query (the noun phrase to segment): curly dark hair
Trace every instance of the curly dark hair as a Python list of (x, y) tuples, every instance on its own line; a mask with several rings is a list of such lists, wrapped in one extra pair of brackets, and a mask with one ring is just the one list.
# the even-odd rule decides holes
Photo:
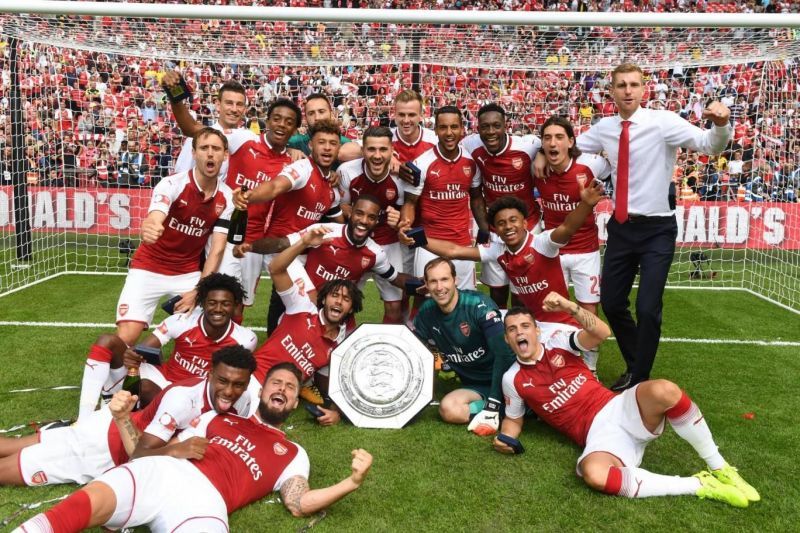
[(317, 307), (321, 309), (328, 295), (343, 288), (348, 290), (352, 303), (351, 311), (345, 319), (362, 311), (363, 307), (363, 293), (353, 281), (343, 279), (339, 279), (325, 282), (319, 289), (317, 295)]
[(291, 100), (286, 98), (278, 98), (270, 103), (267, 109), (267, 119), (271, 116), (274, 110), (281, 107), (289, 109), (295, 114), (295, 127), (300, 127), (302, 120), (302, 112), (297, 104)]
[(201, 279), (196, 286), (197, 293), (195, 301), (196, 305), (202, 307), (210, 292), (216, 290), (224, 290), (230, 292), (233, 296), (236, 304), (241, 304), (246, 296), (246, 293), (241, 284), (235, 277), (225, 274), (217, 272), (209, 275)]
[(238, 345), (227, 346), (216, 351), (212, 355), (212, 367), (222, 364), (235, 368), (248, 370), (250, 373), (254, 372), (257, 366), (256, 360), (253, 354), (249, 349), (237, 344)]
[(312, 126), (308, 130), (309, 139), (313, 139), (317, 133), (335, 134), (338, 138), (341, 134), (341, 130), (338, 122), (333, 120), (319, 120)]
[(513, 209), (517, 210), (522, 214), (524, 219), (528, 217), (528, 211), (524, 201), (519, 198), (512, 196), (504, 196), (490, 204), (487, 213), (487, 218), (490, 224), (494, 225), (494, 220), (498, 212), (505, 209)]

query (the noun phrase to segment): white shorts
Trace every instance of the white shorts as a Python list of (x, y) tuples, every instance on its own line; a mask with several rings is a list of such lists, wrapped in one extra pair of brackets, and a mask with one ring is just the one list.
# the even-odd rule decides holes
[[(386, 279), (372, 272), (366, 272), (362, 277), (358, 284), (359, 288), (363, 288), (367, 280), (372, 276), (379, 291), (381, 299), (385, 302), (391, 302), (400, 301), (403, 296), (403, 290), (393, 285)], [(398, 272), (402, 272), (403, 258), (402, 248), (405, 248), (397, 242), (382, 246), (392, 267)]]
[[(509, 285), (509, 280), (507, 275), (497, 261), (491, 260), (482, 261), (480, 280), (483, 284), (493, 288), (502, 287)], [(489, 243), (479, 246), (485, 246), (487, 247), (496, 242), (502, 242), (498, 235), (491, 231), (490, 236)]]
[[(458, 288), (464, 290), (475, 290), (476, 286), (475, 273), (475, 264), (473, 261), (459, 260), (453, 260), (456, 268), (457, 284)], [(422, 248), (417, 248), (414, 265), (414, 275), (424, 279), (424, 268), (427, 263), (438, 256)]]
[(637, 385), (614, 398), (597, 413), (588, 432), (586, 445), (581, 455), (578, 459), (576, 468), (578, 475), (582, 475), (580, 468), (581, 461), (590, 454), (596, 452), (604, 452), (612, 454), (620, 460), (624, 466), (636, 467), (641, 464), (643, 454), (648, 443), (656, 438), (663, 432), (664, 421), (661, 422), (655, 433), (651, 433), (645, 426), (642, 420), (636, 398)]
[(117, 323), (127, 321), (140, 322), (149, 327), (160, 299), (165, 296), (176, 296), (194, 289), (200, 278), (200, 271), (185, 274), (168, 276), (139, 269), (130, 269), (126, 277), (126, 281), (118, 301), (116, 319)]
[(188, 460), (162, 456), (154, 456), (137, 459), (107, 472), (97, 480), (109, 486), (116, 494), (116, 507), (106, 526), (114, 529), (146, 525), (154, 532), (192, 532), (225, 533), (229, 532), (226, 506), (222, 497), (207, 478)]
[(21, 449), (19, 457), (19, 467), (21, 476), (25, 484), (31, 486), (70, 483), (86, 484), (96, 478), (106, 471), (114, 467), (108, 444), (108, 433), (112, 418), (110, 411), (106, 406), (71, 426), (39, 432), (40, 443)]
[(583, 303), (598, 303), (600, 300), (600, 278), (601, 266), (600, 251), (580, 254), (562, 254), (559, 256), (566, 284), (568, 287), (571, 280), (574, 287), (576, 301)]

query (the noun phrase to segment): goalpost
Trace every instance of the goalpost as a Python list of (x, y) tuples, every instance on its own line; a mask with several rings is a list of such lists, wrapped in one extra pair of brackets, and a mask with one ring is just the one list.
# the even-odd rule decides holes
[[(712, 96), (727, 98), (737, 118), (734, 149), (720, 157), (702, 158), (682, 153), (676, 170), (678, 247), (667, 286), (746, 290), (800, 313), (800, 208), (797, 199), (800, 171), (800, 15), (702, 14), (560, 13), (285, 8), (74, 2), (30, 0), (0, 7), (0, 51), (4, 54), (0, 103), (0, 296), (63, 273), (124, 274), (155, 182), (171, 170), (173, 147), (182, 142), (157, 81), (166, 69), (180, 68), (196, 91), (194, 109), (204, 120), (214, 121), (210, 96), (220, 81), (234, 76), (247, 87), (254, 125), (274, 93), (295, 96), (309, 90), (328, 90), (346, 129), (354, 137), (362, 127), (390, 119), (393, 93), (413, 87), (424, 95), (426, 124), (437, 107), (453, 103), (466, 110), (470, 129), (475, 127), (474, 112), (483, 104), (495, 100), (508, 109), (510, 133), (532, 133), (552, 112), (567, 115), (581, 132), (611, 109), (607, 92), (608, 72), (623, 60), (637, 63), (646, 71), (648, 105), (672, 109), (697, 122), (704, 101)], [(602, 238), (611, 207), (602, 204), (598, 210)]]

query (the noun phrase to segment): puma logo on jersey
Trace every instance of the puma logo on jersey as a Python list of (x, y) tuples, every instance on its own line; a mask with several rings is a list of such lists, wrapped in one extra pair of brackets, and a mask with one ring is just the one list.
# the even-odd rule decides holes
[(434, 326), (432, 326), (432, 329), (439, 334), (441, 334), (441, 332), (439, 328)]
[(222, 419), (223, 421), (231, 426), (233, 426), (239, 422), (237, 422), (226, 417)]
[(306, 318), (307, 324), (307, 326), (309, 330), (313, 328), (313, 324), (311, 319), (310, 318)]
[(183, 199), (179, 199), (180, 204), (183, 206), (187, 206), (188, 204), (188, 202), (187, 201)]
[(188, 336), (187, 335), (184, 339), (185, 342), (191, 347), (193, 347), (194, 339), (192, 339)]
[(486, 160), (480, 156), (476, 156), (476, 159), (481, 163), (479, 164), (484, 165), (486, 164)]
[(256, 159), (258, 158), (258, 152), (252, 148), (248, 148), (248, 150), (255, 160)]
[(312, 191), (316, 192), (316, 184), (312, 183), (309, 182), (308, 185), (312, 190)]
[(436, 170), (431, 170), (430, 173), (432, 175), (436, 175), (434, 176), (440, 177), (440, 171)]
[(533, 387), (535, 386), (532, 381), (533, 380), (529, 380), (529, 381), (522, 384), (522, 387), (525, 388), (529, 387)]
[(361, 189), (353, 187), (352, 189), (353, 195), (354, 196), (360, 196), (361, 192)]
[(338, 250), (339, 249), (334, 246), (335, 245), (331, 245), (330, 247), (331, 251), (331, 254), (335, 257)]

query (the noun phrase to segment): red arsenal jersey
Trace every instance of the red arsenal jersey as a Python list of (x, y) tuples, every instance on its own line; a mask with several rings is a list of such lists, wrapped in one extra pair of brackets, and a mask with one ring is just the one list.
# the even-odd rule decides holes
[[(595, 177), (600, 178), (604, 177), (610, 169), (608, 162), (600, 156), (588, 155), (582, 155), (576, 160), (572, 160), (562, 174), (551, 173), (545, 180), (537, 180), (537, 189), (539, 190), (544, 211), (545, 228), (549, 230), (554, 229), (564, 222), (567, 215), (580, 203), (580, 190), (590, 184)], [(582, 227), (573, 235), (569, 242), (561, 250), (562, 254), (568, 253), (573, 254), (596, 252), (599, 248), (598, 231), (594, 214), (588, 216)]]
[(241, 508), (281, 488), (283, 482), (297, 475), (307, 479), (309, 474), (309, 462), (306, 452), (298, 445), (288, 440), (283, 432), (262, 422), (256, 417), (244, 418), (232, 415), (213, 415), (209, 412), (201, 418), (196, 428), (181, 434), (181, 440), (194, 436), (206, 437), (209, 442), (202, 460), (190, 460), (207, 478), (218, 491), (225, 502), (229, 513)]
[(407, 143), (400, 138), (397, 128), (393, 128), (393, 149), (397, 156), (398, 160), (402, 163), (413, 161), (420, 157), (425, 152), (437, 145), (438, 138), (434, 131), (420, 126), (420, 130), (418, 138), (412, 143)]
[(555, 291), (569, 300), (569, 295), (559, 259), (559, 246), (550, 239), (551, 231), (546, 231), (535, 236), (528, 232), (524, 243), (518, 251), (512, 252), (501, 242), (493, 242), (479, 248), (482, 261), (493, 260), (497, 262), (509, 277), (512, 291), (534, 315), (537, 321), (579, 325), (568, 313), (562, 311), (546, 312), (542, 309), (543, 300), (549, 292)]
[(174, 350), (170, 359), (161, 367), (161, 371), (165, 378), (172, 382), (198, 376), (205, 377), (211, 368), (211, 355), (222, 347), (240, 345), (250, 350), (255, 349), (257, 342), (256, 335), (250, 330), (231, 321), (227, 330), (220, 338), (215, 339), (208, 337), (203, 324), (203, 310), (197, 307), (188, 317), (181, 314), (176, 314), (166, 318), (153, 332), (163, 346), (172, 340), (175, 340)]
[[(132, 413), (131, 420), (138, 429), (155, 436), (166, 442), (170, 440), (176, 432), (190, 427), (202, 413), (214, 410), (209, 393), (209, 384), (207, 379), (194, 377), (172, 384), (160, 392), (143, 410)], [(115, 465), (123, 464), (129, 460), (120, 436), (116, 423), (112, 420), (109, 426), (108, 439), (110, 455)], [(252, 411), (251, 396), (246, 391), (233, 406), (231, 412), (249, 417)]]
[[(346, 279), (357, 283), (367, 271), (372, 271), (390, 281), (396, 278), (396, 272), (390, 263), (382, 247), (369, 238), (361, 245), (354, 244), (347, 235), (346, 224), (323, 224), (333, 230), (329, 233), (325, 234), (323, 243), (317, 247), (308, 249), (305, 269), (314, 287), (305, 287), (306, 292), (321, 287), (324, 282), (339, 279)], [(301, 239), (300, 232), (288, 236), (291, 245)]]
[[(247, 141), (234, 153), (230, 155), (226, 182), (232, 191), (245, 185), (252, 191), (262, 183), (271, 180), (292, 162), (285, 148), (281, 150), (274, 149), (268, 142), (264, 134), (259, 138)], [(245, 238), (246, 242), (252, 242), (263, 237), (267, 216), (271, 206), (271, 202), (248, 205), (248, 223)]]
[(318, 166), (309, 159), (303, 159), (291, 164), (278, 175), (289, 179), (292, 185), (291, 190), (277, 197), (273, 202), (267, 221), (266, 237), (283, 237), (306, 228), (310, 225), (320, 221), (323, 215), (334, 217), (341, 213), (339, 208), (340, 198), (338, 190), (330, 185), (329, 175), (323, 175)]
[(480, 138), (479, 134), (473, 134), (466, 137), (462, 142), (465, 150), (469, 152), (480, 170), (483, 180), (483, 192), (487, 207), (496, 200), (504, 196), (515, 196), (524, 202), (528, 211), (528, 229), (532, 229), (541, 219), (541, 210), (534, 196), (534, 184), (531, 168), (531, 164), (542, 143), (534, 136), (519, 137), (507, 135), (506, 146), (495, 155), (488, 151)]
[(585, 445), (588, 432), (596, 415), (616, 394), (601, 385), (581, 359), (582, 347), (577, 344), (577, 332), (559, 331), (550, 338), (540, 358), (532, 363), (515, 362), (503, 376), (503, 390), (506, 406), (506, 417), (517, 418), (524, 416), (526, 405), (548, 424), (581, 446)]
[(131, 261), (130, 268), (144, 270), (163, 275), (180, 275), (199, 271), (201, 255), (212, 231), (226, 233), (228, 228), (216, 225), (219, 220), (228, 221), (233, 208), (231, 191), (224, 183), (218, 183), (217, 190), (207, 199), (195, 180), (192, 169), (187, 172), (173, 175), (163, 179), (154, 189), (148, 212), (159, 211), (165, 214), (166, 218), (163, 223), (164, 231), (160, 238), (153, 244), (142, 243), (136, 250)]
[(362, 194), (370, 194), (379, 200), (381, 209), (379, 222), (373, 232), (372, 237), (377, 244), (384, 245), (390, 244), (398, 241), (396, 229), (389, 227), (386, 221), (386, 209), (390, 206), (399, 211), (403, 201), (403, 189), (399, 179), (389, 174), (376, 181), (369, 177), (365, 168), (364, 159), (360, 158), (343, 164), (337, 169), (341, 177), (339, 186), (342, 191), (342, 203), (353, 205)]
[(460, 149), (458, 154), (452, 161), (443, 157), (436, 146), (426, 152), (414, 162), (422, 170), (419, 187), (404, 184), (405, 191), (419, 197), (418, 204), (420, 214), (418, 222), (424, 227), (427, 236), (447, 240), (463, 246), (469, 246), (472, 240), (471, 235), (472, 220), (470, 208), (470, 189), (480, 187), (481, 174), (473, 160), (466, 151)]
[(262, 383), (269, 369), (276, 364), (284, 362), (292, 362), (303, 374), (305, 379), (312, 377), (315, 371), (328, 365), (333, 348), (345, 338), (345, 324), (340, 325), (339, 334), (335, 341), (324, 336), (325, 326), (324, 320), (320, 312), (307, 296), (299, 294), (297, 285), (293, 285), (288, 291), (278, 292), (287, 308), (276, 329), (263, 345), (254, 352), (257, 363), (257, 368), (254, 375), (258, 382)]

